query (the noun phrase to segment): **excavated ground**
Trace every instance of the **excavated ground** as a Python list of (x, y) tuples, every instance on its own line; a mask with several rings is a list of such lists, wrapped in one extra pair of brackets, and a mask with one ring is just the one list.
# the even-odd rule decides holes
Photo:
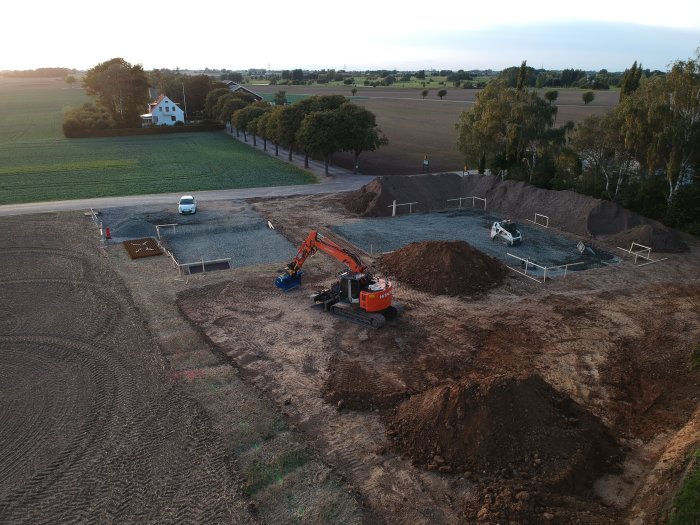
[[(542, 522), (561, 523), (661, 523), (689, 451), (700, 437), (697, 414), (699, 375), (691, 366), (691, 356), (700, 336), (700, 288), (695, 269), (700, 263), (699, 243), (651, 224), (662, 245), (685, 251), (655, 265), (640, 267), (629, 263), (577, 273), (542, 285), (511, 274), (502, 283), (482, 271), (477, 294), (452, 289), (459, 265), (483, 263), (484, 256), (448, 243), (412, 245), (381, 260), (364, 253), (363, 258), (376, 268), (394, 258), (398, 300), (407, 305), (405, 315), (376, 332), (330, 316), (310, 305), (309, 293), (328, 284), (340, 266), (330, 258), (316, 257), (306, 262), (303, 288), (284, 293), (273, 288), (274, 270), (268, 267), (234, 278), (235, 285), (221, 283), (180, 294), (178, 303), (183, 313), (251, 379), (273, 399), (329, 464), (361, 494), (372, 516), (386, 523)], [(351, 195), (261, 200), (252, 205), (294, 244), (300, 244), (310, 229), (330, 230), (333, 225), (355, 220), (356, 214), (343, 209)], [(603, 232), (614, 240), (638, 226), (628, 213), (618, 226)], [(614, 252), (615, 246), (588, 232), (586, 238)], [(241, 340), (255, 342), (253, 349), (240, 344)], [(508, 198), (516, 202), (515, 187)]]
[[(526, 186), (484, 179), (457, 178), (458, 189), (502, 204), (489, 208), (521, 221), (534, 211), (554, 217), (564, 232), (615, 252), (622, 237), (652, 244), (664, 261), (644, 267), (627, 262), (538, 283), (509, 272), (505, 277), (499, 264), (462, 242), (417, 243), (380, 258), (362, 252), (362, 260), (395, 276), (396, 298), (407, 306), (404, 315), (375, 331), (340, 320), (310, 304), (309, 292), (328, 285), (342, 265), (322, 254), (306, 262), (303, 287), (284, 293), (272, 284), (286, 260), (185, 277), (178, 275), (168, 257), (131, 260), (120, 243), (99, 250), (84, 217), (2, 220), (5, 301), (0, 322), (0, 350), (11, 365), (0, 368), (3, 390), (0, 435), (5, 460), (0, 459), (0, 517), (13, 522), (35, 522), (46, 518), (174, 521), (195, 517), (232, 522), (265, 522), (370, 523), (662, 523), (689, 456), (700, 441), (700, 373), (692, 363), (700, 337), (700, 242), (596, 201), (581, 204), (571, 195), (538, 194)], [(251, 201), (250, 205), (295, 247), (314, 229), (329, 233), (334, 225), (355, 221), (372, 206), (367, 194), (310, 196)], [(455, 196), (452, 181), (444, 192), (409, 178), (386, 178), (369, 188), (379, 199), (414, 198), (416, 187), (438, 201)], [(362, 197), (365, 208), (349, 211), (342, 203)], [(48, 241), (42, 233), (48, 224), (61, 234)], [(155, 342), (143, 321), (160, 337)], [(69, 239), (76, 253), (63, 249)]]

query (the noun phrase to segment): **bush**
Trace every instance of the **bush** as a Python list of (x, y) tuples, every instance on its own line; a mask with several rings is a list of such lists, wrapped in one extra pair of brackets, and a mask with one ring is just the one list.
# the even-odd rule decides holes
[(697, 466), (700, 459), (700, 450), (698, 450), (691, 462), (688, 473), (679, 492), (673, 500), (673, 506), (667, 522), (668, 525), (675, 525), (696, 524), (700, 522), (700, 499), (697, 494), (700, 493), (700, 468)]

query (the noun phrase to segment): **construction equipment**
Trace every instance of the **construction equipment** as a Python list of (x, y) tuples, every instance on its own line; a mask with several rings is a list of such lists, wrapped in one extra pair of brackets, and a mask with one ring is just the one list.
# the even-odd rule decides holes
[(388, 280), (372, 276), (357, 255), (342, 247), (317, 231), (311, 230), (296, 256), (287, 266), (285, 273), (277, 277), (275, 285), (285, 291), (301, 285), (302, 267), (307, 259), (319, 250), (342, 262), (348, 267), (348, 271), (341, 273), (338, 280), (327, 289), (314, 292), (312, 298), (316, 304), (322, 304), (325, 311), (341, 316), (354, 322), (375, 328), (383, 327), (387, 318), (397, 317), (403, 310), (402, 305), (393, 302), (393, 286)]
[(503, 240), (509, 247), (520, 245), (523, 239), (521, 232), (518, 229), (516, 223), (508, 219), (494, 222), (491, 228), (490, 235), (492, 241), (499, 239)]

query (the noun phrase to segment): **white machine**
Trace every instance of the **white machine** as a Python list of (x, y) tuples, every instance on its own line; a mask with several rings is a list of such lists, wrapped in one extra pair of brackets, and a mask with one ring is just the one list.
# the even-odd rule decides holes
[(509, 247), (516, 246), (522, 243), (523, 238), (521, 232), (517, 229), (517, 225), (512, 221), (507, 219), (507, 220), (498, 221), (494, 222), (491, 228), (490, 235), (492, 241), (499, 239), (503, 240)]

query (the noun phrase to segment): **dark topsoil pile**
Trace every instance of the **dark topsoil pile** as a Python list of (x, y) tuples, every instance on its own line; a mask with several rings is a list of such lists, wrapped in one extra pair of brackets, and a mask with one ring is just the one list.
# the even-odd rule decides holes
[(383, 270), (403, 282), (419, 290), (435, 294), (450, 295), (472, 295), (486, 292), (491, 288), (500, 284), (508, 273), (506, 267), (499, 261), (477, 250), (464, 241), (427, 241), (412, 243), (398, 250), (381, 256), (379, 263)]
[(443, 472), (504, 473), (508, 477), (526, 478), (560, 492), (577, 493), (588, 487), (592, 481), (615, 468), (621, 456), (617, 443), (600, 421), (568, 397), (556, 391), (540, 377), (535, 375), (524, 378), (495, 378), (479, 384), (467, 381), (431, 389), (404, 401), (390, 419), (388, 426), (394, 449), (431, 470), (437, 469)]
[(343, 202), (348, 210), (363, 216), (386, 216), (391, 214), (390, 206), (395, 199), (397, 203), (418, 202), (414, 209), (425, 211), (446, 209), (448, 199), (474, 196), (486, 199), (488, 211), (520, 219), (533, 219), (536, 213), (547, 215), (552, 226), (574, 234), (586, 237), (594, 237), (628, 248), (632, 241), (651, 247), (656, 251), (673, 253), (688, 251), (688, 247), (682, 239), (680, 233), (660, 223), (630, 211), (616, 204), (568, 191), (544, 190), (523, 182), (509, 180), (503, 181), (491, 175), (475, 175), (463, 176), (453, 173), (383, 177), (376, 178), (359, 190), (347, 194)]

